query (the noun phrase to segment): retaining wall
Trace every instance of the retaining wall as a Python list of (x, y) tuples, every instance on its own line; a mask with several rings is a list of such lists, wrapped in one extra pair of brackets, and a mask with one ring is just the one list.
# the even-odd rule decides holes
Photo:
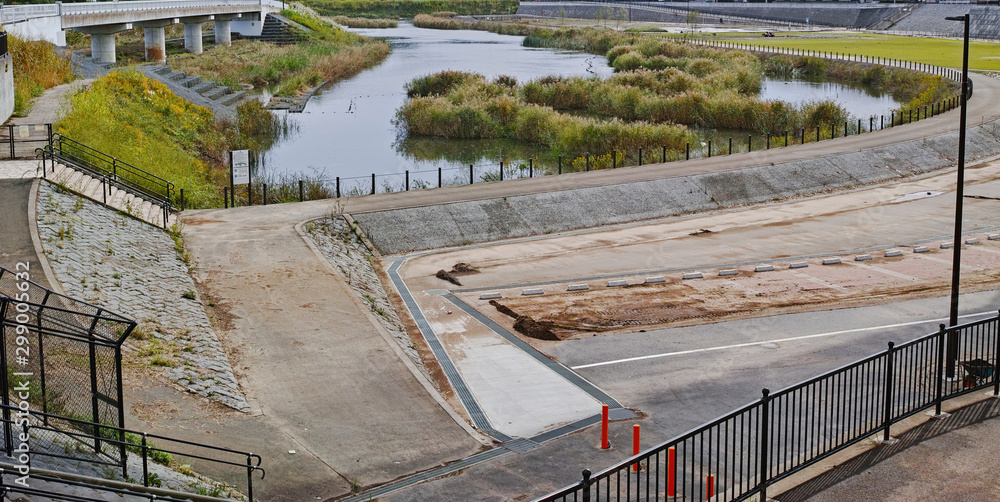
[[(873, 149), (827, 157), (730, 171), (598, 187), (357, 214), (352, 215), (381, 253), (390, 255), (443, 247), (456, 246), (665, 217), (764, 202), (780, 198), (810, 195), (833, 189), (879, 183), (950, 167), (957, 163), (958, 135), (956, 131), (946, 135), (882, 146)], [(968, 129), (967, 158), (970, 162), (1000, 153), (1000, 119)], [(669, 171), (670, 163), (662, 168)]]

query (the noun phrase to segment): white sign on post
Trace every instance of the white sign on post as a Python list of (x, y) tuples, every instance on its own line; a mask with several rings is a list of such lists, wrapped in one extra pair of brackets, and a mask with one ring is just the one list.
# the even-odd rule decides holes
[(231, 151), (232, 159), (232, 179), (233, 185), (241, 185), (250, 183), (249, 156), (249, 151), (246, 150)]

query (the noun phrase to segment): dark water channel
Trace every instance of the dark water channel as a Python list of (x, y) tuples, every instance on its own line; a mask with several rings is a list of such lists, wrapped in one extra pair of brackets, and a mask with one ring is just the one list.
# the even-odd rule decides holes
[[(310, 100), (305, 112), (291, 117), (299, 126), (299, 132), (272, 149), (266, 156), (266, 170), (274, 174), (322, 176), (331, 180), (338, 176), (344, 179), (344, 186), (371, 186), (370, 173), (391, 175), (377, 181), (380, 193), (390, 185), (402, 185), (402, 172), (411, 171), (411, 180), (437, 185), (437, 168), (444, 168), (443, 183), (469, 182), (469, 164), (474, 164), (476, 181), (501, 160), (522, 165), (529, 158), (545, 157), (543, 148), (503, 141), (479, 140), (449, 140), (430, 138), (400, 138), (393, 122), (397, 109), (406, 101), (404, 85), (414, 78), (443, 70), (460, 70), (480, 73), (490, 78), (508, 74), (521, 82), (549, 75), (576, 76), (607, 76), (613, 73), (603, 57), (576, 52), (521, 47), (522, 37), (467, 30), (455, 31), (421, 29), (402, 23), (396, 29), (354, 30), (365, 36), (387, 38), (394, 50), (382, 64), (322, 91)], [(887, 96), (881, 97), (840, 84), (768, 80), (761, 94), (766, 98), (797, 102), (832, 98), (845, 105), (852, 114), (862, 117), (884, 113), (898, 105)], [(545, 165), (542, 169), (554, 171), (554, 166)]]

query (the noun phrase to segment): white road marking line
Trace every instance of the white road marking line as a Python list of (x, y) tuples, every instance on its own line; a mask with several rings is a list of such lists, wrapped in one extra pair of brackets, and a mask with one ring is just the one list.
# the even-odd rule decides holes
[[(869, 331), (902, 327), (938, 322), (948, 320), (948, 318), (941, 318), (918, 321), (837, 331), (825, 333), (771, 340), (766, 340), (714, 347), (648, 355), (574, 366), (570, 368), (576, 370), (651, 359), (724, 350), (736, 348), (755, 346), (767, 343), (777, 343), (795, 341)], [(996, 315), (996, 310), (958, 316), (964, 318), (991, 315)]]

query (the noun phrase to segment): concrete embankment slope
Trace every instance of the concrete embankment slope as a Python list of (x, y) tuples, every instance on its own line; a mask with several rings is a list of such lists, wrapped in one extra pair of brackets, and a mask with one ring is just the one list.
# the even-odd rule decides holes
[[(356, 220), (383, 254), (400, 254), (414, 251), (514, 238), (739, 206), (857, 186), (875, 184), (955, 166), (957, 161), (958, 130), (950, 133), (849, 151), (782, 162), (768, 162), (810, 145), (731, 156), (732, 167), (685, 175), (675, 174), (685, 163), (664, 164), (637, 169), (657, 168), (662, 170), (661, 178), (626, 183), (610, 181), (608, 185), (573, 188), (570, 178), (579, 175), (565, 175), (566, 186), (543, 193), (530, 193), (444, 204), (353, 214)], [(971, 163), (1000, 153), (1000, 119), (968, 129), (967, 162)], [(902, 134), (907, 127), (921, 127), (919, 123), (870, 134)], [(958, 111), (930, 120), (953, 120), (957, 130)], [(847, 145), (853, 138), (822, 142), (833, 148), (838, 140)], [(726, 156), (698, 161), (727, 162)], [(750, 159), (754, 165), (740, 168)], [(853, 137), (863, 139), (868, 134)], [(599, 173), (580, 173), (585, 176)]]

